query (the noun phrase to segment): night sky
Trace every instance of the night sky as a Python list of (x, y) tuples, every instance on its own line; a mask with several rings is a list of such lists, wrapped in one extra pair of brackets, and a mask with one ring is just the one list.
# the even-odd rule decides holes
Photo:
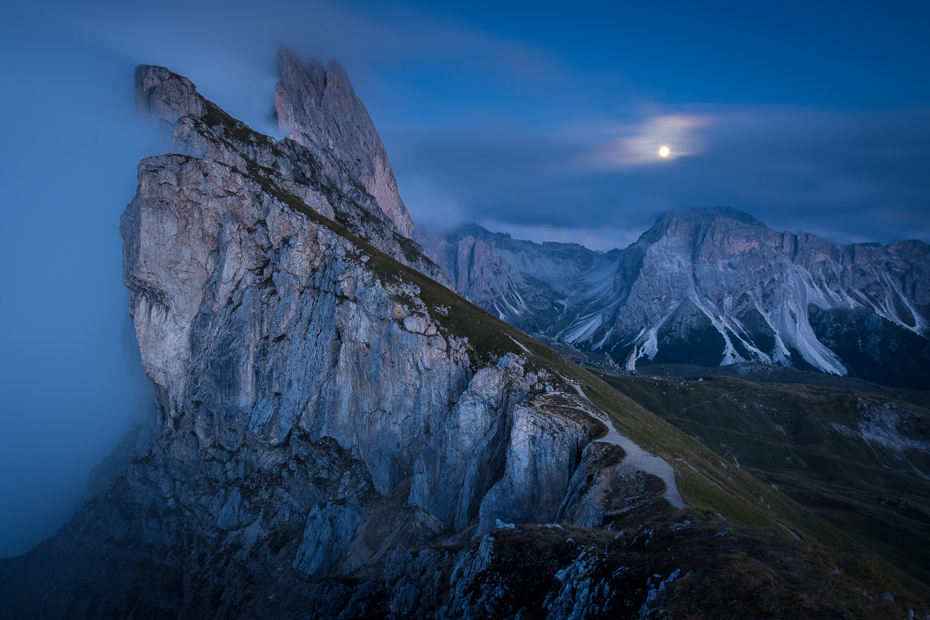
[[(673, 205), (727, 205), (750, 213), (775, 229), (811, 232), (840, 243), (930, 237), (930, 5), (926, 2), (609, 2), (407, 2), (403, 3), (275, 1), (262, 3), (184, 2), (37, 2), (28, 7), (4, 6), (0, 28), (0, 185), (2, 192), (0, 337), (0, 556), (23, 553), (62, 524), (85, 497), (84, 482), (91, 467), (108, 453), (152, 400), (135, 360), (121, 275), (118, 217), (135, 192), (135, 166), (140, 158), (166, 150), (150, 125), (134, 117), (132, 70), (137, 63), (161, 64), (192, 79), (203, 95), (259, 130), (271, 134), (276, 49), (286, 43), (301, 57), (340, 58), (383, 138), (402, 194), (416, 222), (435, 228), (466, 220), (535, 240), (576, 241), (600, 250), (626, 246)], [(657, 154), (663, 144), (671, 148), (668, 159)]]

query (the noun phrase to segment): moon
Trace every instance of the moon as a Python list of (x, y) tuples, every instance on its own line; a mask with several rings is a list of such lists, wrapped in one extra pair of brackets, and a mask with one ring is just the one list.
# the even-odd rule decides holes
[(667, 146), (661, 146), (659, 150), (659, 155), (664, 158), (668, 157), (670, 154), (670, 148)]

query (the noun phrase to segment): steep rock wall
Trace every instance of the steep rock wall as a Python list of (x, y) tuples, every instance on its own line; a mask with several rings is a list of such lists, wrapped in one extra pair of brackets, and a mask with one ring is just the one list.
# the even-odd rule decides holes
[[(155, 386), (159, 417), (153, 439), (119, 471), (108, 471), (109, 483), (44, 550), (35, 551), (33, 570), (48, 575), (68, 567), (76, 577), (50, 600), (9, 599), (43, 617), (94, 617), (102, 603), (115, 615), (223, 616), (261, 599), (262, 615), (274, 613), (276, 592), (298, 591), (329, 575), (376, 577), (395, 550), (448, 541), (460, 543), (496, 527), (498, 520), (520, 523), (556, 518), (567, 496), (606, 507), (606, 502), (570, 484), (584, 449), (601, 431), (587, 411), (567, 405), (553, 411), (546, 403), (576, 388), (439, 281), (449, 283), (383, 213), (379, 199), (358, 181), (367, 171), (337, 157), (338, 148), (268, 138), (254, 132), (199, 95), (188, 80), (158, 67), (140, 67), (136, 73), (138, 105), (158, 117), (179, 151), (145, 159), (138, 165), (138, 191), (122, 216), (124, 277), (144, 370)], [(105, 579), (110, 559), (122, 565), (119, 586)], [(97, 550), (93, 561), (77, 548)], [(331, 110), (335, 119), (353, 111)]]

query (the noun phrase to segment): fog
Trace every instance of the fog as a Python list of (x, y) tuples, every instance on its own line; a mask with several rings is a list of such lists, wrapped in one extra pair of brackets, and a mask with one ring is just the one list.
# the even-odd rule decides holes
[(131, 75), (132, 64), (58, 29), (48, 33), (59, 42), (56, 47), (6, 23), (3, 29), (0, 55), (5, 59), (0, 70), (3, 148), (0, 152), (3, 226), (0, 230), (0, 275), (4, 300), (0, 307), (3, 344), (0, 371), (0, 557), (22, 553), (56, 531), (87, 496), (86, 481), (90, 469), (114, 448), (130, 426), (138, 400), (144, 398), (131, 378), (123, 350), (132, 351), (132, 339), (124, 346), (127, 297), (122, 285), (118, 216), (135, 191), (135, 165), (146, 149), (146, 134), (125, 102), (132, 97), (132, 81), (115, 82), (111, 75)]
[[(88, 472), (111, 451), (151, 403), (151, 389), (139, 368), (122, 280), (118, 217), (135, 192), (137, 161), (167, 149), (149, 124), (135, 117), (132, 74), (137, 63), (161, 64), (192, 79), (201, 93), (260, 131), (271, 133), (277, 46), (287, 44), (301, 57), (340, 58), (380, 132), (414, 221), (432, 224), (469, 220), (535, 240), (576, 241), (601, 250), (628, 244), (673, 204), (724, 204), (747, 211), (774, 227), (813, 232), (838, 241), (930, 238), (930, 90), (926, 85), (926, 39), (878, 32), (856, 44), (851, 63), (865, 55), (889, 65), (892, 39), (905, 41), (904, 68), (840, 64), (848, 50), (834, 33), (793, 32), (798, 46), (786, 51), (777, 45), (783, 31), (742, 36), (738, 55), (720, 47), (694, 47), (692, 15), (663, 21), (639, 11), (626, 20), (619, 3), (607, 20), (597, 4), (568, 13), (535, 3), (523, 5), (401, 3), (276, 0), (267, 3), (179, 1), (140, 4), (110, 1), (76, 3), (49, 1), (5, 7), (0, 29), (0, 210), (0, 291), (0, 557), (23, 553), (57, 530), (86, 498)], [(744, 24), (725, 22), (706, 30), (707, 41), (725, 41)], [(669, 32), (664, 53), (643, 54), (660, 23)], [(811, 58), (826, 48), (833, 71), (825, 74)], [(673, 157), (660, 161), (651, 150), (669, 140)], [(798, 60), (795, 74), (774, 67), (785, 58)], [(926, 21), (901, 19), (912, 30)], [(712, 72), (696, 64), (714, 61)]]

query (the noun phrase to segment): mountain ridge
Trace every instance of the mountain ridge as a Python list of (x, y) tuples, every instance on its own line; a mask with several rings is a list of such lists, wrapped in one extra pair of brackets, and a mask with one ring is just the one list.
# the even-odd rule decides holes
[[(468, 298), (519, 327), (564, 341), (582, 349), (609, 353), (618, 361), (635, 345), (641, 363), (695, 363), (707, 366), (754, 361), (878, 379), (872, 368), (877, 362), (887, 365), (892, 350), (906, 354), (900, 365), (930, 370), (930, 320), (930, 247), (918, 240), (898, 241), (882, 246), (855, 244), (839, 246), (807, 232), (777, 233), (749, 214), (727, 207), (690, 208), (669, 209), (629, 247), (598, 253), (576, 245), (571, 256), (557, 254), (557, 247), (481, 233), (473, 226), (438, 237), (422, 233), (416, 238)], [(855, 345), (850, 339), (869, 320), (885, 326), (869, 347)], [(903, 378), (903, 385), (927, 387), (916, 371)], [(464, 255), (470, 260), (462, 269)]]

